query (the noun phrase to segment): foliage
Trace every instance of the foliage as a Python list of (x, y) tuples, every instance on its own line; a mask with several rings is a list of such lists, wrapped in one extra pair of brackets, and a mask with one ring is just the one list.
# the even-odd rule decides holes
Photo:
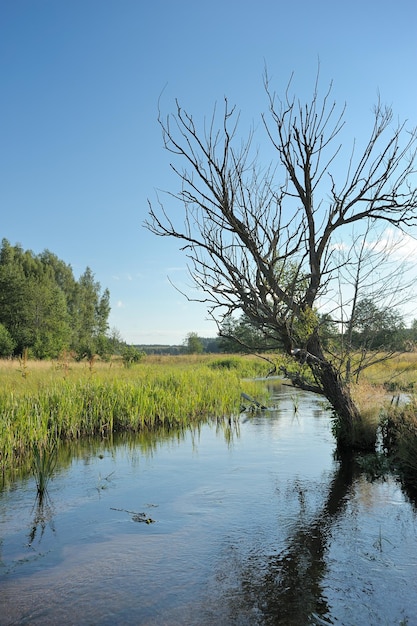
[(219, 332), (219, 345), (222, 352), (229, 353), (242, 353), (265, 352), (272, 349), (277, 349), (278, 344), (267, 339), (262, 332), (262, 329), (248, 318), (244, 313), (238, 319), (229, 316), (223, 320)]
[(378, 308), (372, 300), (366, 298), (358, 303), (352, 323), (352, 346), (356, 349), (387, 349), (393, 347), (398, 350), (403, 349), (405, 336), (405, 326), (402, 315), (396, 310), (389, 307), (382, 309)]
[(90, 359), (91, 355), (98, 352), (98, 345), (101, 338), (105, 337), (108, 327), (108, 318), (110, 311), (110, 304), (109, 306), (110, 295), (107, 289), (101, 294), (101, 288), (100, 283), (94, 280), (94, 276), (90, 268), (87, 268), (85, 272), (81, 275), (74, 292), (74, 298), (72, 304), (72, 312), (74, 316), (72, 343), (73, 348), (80, 359), (86, 357)]
[(136, 348), (132, 346), (125, 345), (121, 352), (122, 356), (123, 363), (125, 367), (130, 367), (134, 364), (140, 362), (144, 356), (144, 353), (140, 351)]
[(189, 332), (184, 342), (186, 353), (191, 354), (202, 354), (204, 350), (204, 347), (202, 342), (198, 335), (194, 332)]
[(12, 355), (15, 345), (14, 341), (6, 327), (0, 323), (0, 357), (8, 357)]
[(101, 292), (100, 284), (95, 281), (91, 269), (87, 268), (78, 281), (74, 277), (72, 268), (48, 250), (38, 255), (30, 251), (24, 251), (20, 245), (13, 246), (4, 238), (0, 250), (0, 325), (8, 332), (9, 341), (3, 331), (0, 336), (0, 356), (9, 353), (17, 355), (28, 349), (31, 356), (39, 359), (50, 358), (57, 358), (63, 350), (72, 350), (81, 358), (85, 357), (90, 358), (93, 353), (105, 354), (106, 338), (110, 310), (108, 289)]

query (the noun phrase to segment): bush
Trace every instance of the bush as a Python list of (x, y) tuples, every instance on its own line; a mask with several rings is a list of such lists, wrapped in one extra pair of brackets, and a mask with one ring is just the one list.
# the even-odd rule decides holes
[(134, 364), (139, 362), (145, 354), (133, 346), (125, 346), (122, 352), (122, 357), (123, 363), (125, 367), (130, 367)]
[(221, 359), (218, 359), (209, 364), (212, 369), (229, 369), (227, 370), (235, 369), (239, 369), (240, 365), (240, 363), (239, 359), (235, 358), (225, 358)]

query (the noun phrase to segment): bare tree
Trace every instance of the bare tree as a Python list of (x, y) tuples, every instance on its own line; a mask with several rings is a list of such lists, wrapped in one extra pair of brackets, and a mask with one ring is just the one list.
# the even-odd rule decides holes
[[(393, 231), (378, 232), (376, 221), (363, 220), (360, 235), (351, 234), (350, 242), (341, 242), (336, 252), (337, 260), (340, 269), (338, 275), (338, 293), (328, 294), (327, 298), (333, 308), (329, 312), (333, 321), (338, 327), (338, 336), (337, 349), (332, 351), (332, 361), (342, 373), (345, 382), (352, 380), (358, 382), (360, 376), (365, 369), (375, 364), (392, 358), (398, 350), (399, 341), (398, 333), (405, 326), (398, 309), (415, 299), (415, 276), (410, 274), (411, 260), (407, 251), (404, 247), (404, 237), (395, 236)], [(368, 329), (358, 337), (359, 327)]]
[(264, 83), (269, 105), (269, 115), (262, 118), (276, 157), (274, 163), (265, 169), (260, 168), (258, 155), (253, 147), (254, 132), (250, 131), (243, 141), (238, 136), (239, 113), (225, 100), (222, 114), (215, 108), (212, 117), (199, 128), (192, 115), (183, 110), (177, 100), (175, 113), (166, 117), (159, 116), (165, 147), (175, 159), (171, 166), (181, 182), (180, 192), (168, 192), (169, 201), (180, 204), (184, 210), (169, 209), (158, 199), (157, 207), (149, 202), (149, 218), (144, 224), (152, 233), (179, 239), (189, 260), (189, 272), (211, 316), (218, 322), (237, 311), (242, 312), (270, 339), (282, 346), (288, 355), (309, 365), (318, 389), (325, 395), (344, 424), (339, 442), (341, 446), (360, 445), (361, 417), (340, 370), (324, 350), (320, 337), (317, 307), (338, 281), (340, 269), (335, 252), (336, 237), (342, 237), (347, 227), (371, 220), (400, 229), (417, 222), (417, 191), (411, 185), (415, 158), (416, 130), (408, 134), (403, 123), (391, 129), (392, 111), (378, 103), (374, 111), (374, 124), (365, 146), (357, 156), (355, 145), (348, 157), (340, 183), (336, 165), (342, 149), (341, 137), (346, 109), (339, 111), (331, 98), (331, 85), (323, 99), (319, 99), (317, 82), (310, 102), (303, 104), (290, 95), (290, 84), (282, 101), (272, 92), (265, 72)]

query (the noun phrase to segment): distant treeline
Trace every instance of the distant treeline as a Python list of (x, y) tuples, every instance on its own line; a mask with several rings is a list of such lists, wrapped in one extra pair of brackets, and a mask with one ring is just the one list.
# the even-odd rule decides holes
[[(106, 358), (116, 354), (121, 355), (127, 363), (135, 362), (144, 354), (244, 353), (277, 351), (282, 348), (278, 339), (271, 336), (266, 338), (264, 332), (243, 315), (236, 319), (226, 319), (220, 330), (221, 337), (203, 338), (193, 332), (189, 332), (182, 345), (145, 345), (127, 346), (116, 329), (109, 333), (110, 295), (108, 288), (103, 290), (88, 266), (78, 280), (74, 276), (72, 268), (47, 249), (37, 256), (30, 250), (24, 251), (20, 245), (12, 245), (3, 238), (0, 251), (0, 357), (20, 356), (25, 352), (27, 356), (40, 359), (57, 358), (67, 351), (78, 359), (85, 357), (90, 359), (97, 355)], [(341, 333), (339, 328), (329, 316), (318, 316), (320, 334), (324, 346), (332, 352), (347, 349), (360, 351), (379, 350), (402, 351), (413, 350), (417, 343), (417, 318), (408, 329), (399, 311), (390, 308), (378, 309), (371, 299), (364, 299), (357, 304), (354, 318), (346, 323), (349, 332)]]
[[(190, 353), (190, 347), (186, 343), (179, 345), (164, 345), (160, 344), (150, 345), (142, 344), (133, 346), (140, 352), (147, 354), (173, 355), (188, 354)], [(224, 352), (222, 348), (222, 340), (220, 337), (210, 338), (205, 338), (197, 337), (202, 346), (201, 352), (214, 354)]]

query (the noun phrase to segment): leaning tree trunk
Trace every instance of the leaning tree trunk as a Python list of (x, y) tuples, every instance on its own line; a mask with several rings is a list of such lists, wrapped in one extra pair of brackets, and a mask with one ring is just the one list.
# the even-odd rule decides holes
[(368, 447), (369, 444), (363, 440), (363, 421), (358, 409), (351, 396), (350, 389), (342, 379), (339, 373), (332, 364), (325, 360), (309, 365), (313, 372), (316, 379), (321, 385), (324, 394), (331, 404), (336, 414), (338, 422), (337, 423), (336, 434), (338, 446), (342, 448), (361, 447), (359, 448)]
[(363, 449), (373, 449), (375, 445), (375, 433), (373, 428), (367, 429), (358, 408), (352, 398), (349, 386), (343, 379), (339, 371), (327, 360), (322, 351), (319, 341), (310, 342), (307, 350), (298, 350), (294, 356), (300, 361), (307, 363), (321, 391), (330, 403), (336, 415), (336, 427), (335, 431), (338, 447), (342, 449), (358, 448)]

